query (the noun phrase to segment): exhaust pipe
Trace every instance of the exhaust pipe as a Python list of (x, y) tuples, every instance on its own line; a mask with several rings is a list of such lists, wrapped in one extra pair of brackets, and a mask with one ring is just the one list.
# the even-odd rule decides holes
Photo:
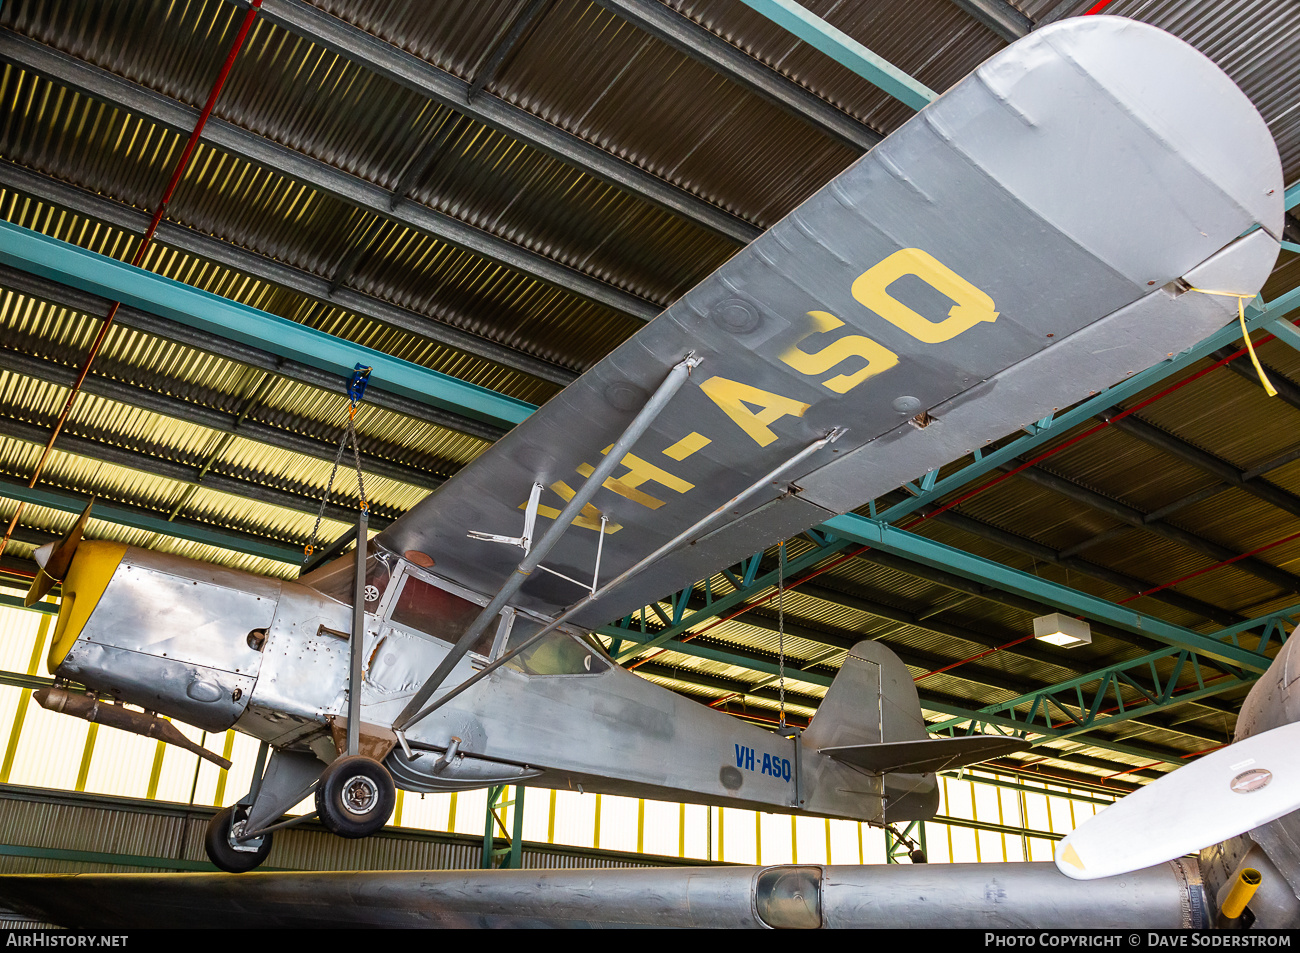
[(92, 722), (116, 728), (178, 746), (227, 770), (231, 768), (230, 761), (189, 740), (170, 722), (155, 715), (111, 703), (103, 703), (92, 695), (71, 693), (59, 687), (48, 687), (34, 691), (33, 696), (41, 707), (49, 711), (65, 713)]

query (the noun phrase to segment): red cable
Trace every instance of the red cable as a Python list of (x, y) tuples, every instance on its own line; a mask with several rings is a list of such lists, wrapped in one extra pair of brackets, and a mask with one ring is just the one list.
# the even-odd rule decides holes
[[(174, 192), (187, 168), (202, 132), (263, 1), (253, 0), (218, 76), (211, 90), (169, 183), (131, 262), (133, 266), (140, 267)], [(52, 452), (55, 443), (68, 419), (77, 398), (120, 307), (120, 302), (114, 302), (89, 349), (48, 441), (27, 485), (28, 490), (35, 487)], [(27, 504), (20, 502), (0, 542), (0, 556), (4, 551)]]
[(1125, 604), (1143, 596), (1155, 593), (1218, 568), (1232, 564), (1243, 559), (1287, 542), (1300, 538), (1300, 533), (1296, 533), (1271, 542), (1257, 548), (1211, 565), (1150, 589), (1144, 590), (1122, 600), (1117, 604)]
[(1031, 640), (1035, 636), (1027, 635), (1004, 644), (952, 663), (948, 665), (913, 678), (915, 683), (930, 677), (950, 670), (966, 663), (974, 661), (1015, 645)]

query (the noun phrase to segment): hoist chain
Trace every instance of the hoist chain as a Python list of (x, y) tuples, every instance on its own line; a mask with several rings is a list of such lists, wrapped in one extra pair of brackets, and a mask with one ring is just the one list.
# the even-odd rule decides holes
[(323, 494), (309, 542), (304, 549), (305, 557), (310, 558), (314, 552), (323, 516), (342, 457), (349, 442), (351, 443), (360, 499), (360, 509), (368, 511), (368, 503), (365, 490), (363, 473), (359, 457), (359, 444), (355, 428), (355, 418), (366, 387), (371, 368), (357, 364), (348, 387), (349, 409), (346, 428), (336, 453), (327, 486)]

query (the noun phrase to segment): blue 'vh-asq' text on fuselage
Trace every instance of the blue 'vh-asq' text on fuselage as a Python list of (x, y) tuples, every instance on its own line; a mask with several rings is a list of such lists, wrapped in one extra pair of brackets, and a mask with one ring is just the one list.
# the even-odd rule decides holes
[(754, 748), (736, 744), (735, 749), (736, 768), (754, 771), (790, 782), (792, 775), (791, 763), (788, 759), (766, 753), (762, 754), (760, 762)]

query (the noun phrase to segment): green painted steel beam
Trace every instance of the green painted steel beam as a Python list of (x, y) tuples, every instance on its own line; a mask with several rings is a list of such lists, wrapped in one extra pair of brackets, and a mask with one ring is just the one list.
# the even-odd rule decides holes
[[(661, 647), (703, 621), (723, 614), (729, 610), (743, 604), (757, 593), (777, 584), (780, 570), (778, 569), (753, 579), (748, 586), (740, 586), (731, 594), (711, 600), (708, 605), (655, 632), (647, 639), (637, 639), (627, 633), (631, 631), (612, 624), (597, 631), (610, 637), (630, 639), (641, 644), (619, 655), (617, 661), (624, 662), (648, 649)], [(812, 567), (850, 545), (845, 541), (838, 541), (787, 561), (785, 568), (787, 576), (793, 575)], [(664, 601), (673, 601), (673, 597), (666, 597)]]
[[(1253, 676), (1220, 675), (1206, 680), (1195, 657), (1186, 650), (1173, 648), (1149, 653), (981, 709), (980, 715), (996, 714), (1023, 724), (1026, 730), (1034, 731), (1051, 727), (1055, 737), (1068, 737), (1117, 723), (1143, 717), (1155, 711), (1187, 703), (1253, 684), (1257, 679)], [(1262, 652), (1275, 639), (1280, 643), (1287, 638), (1286, 624), (1293, 624), (1300, 611), (1298, 604), (1230, 628), (1239, 636), (1258, 627), (1263, 627), (1256, 648)], [(1052, 704), (1069, 715), (1076, 723), (1071, 726), (1050, 725)], [(931, 731), (942, 731), (970, 722), (968, 718), (954, 717), (928, 726)], [(1172, 662), (1173, 668), (1162, 679), (1156, 666), (1164, 662)], [(1125, 684), (1141, 699), (1125, 701), (1121, 693)], [(1101, 705), (1113, 698), (1115, 713), (1103, 712)], [(1190, 675), (1197, 687), (1178, 685)], [(1064, 701), (1060, 696), (1074, 694), (1073, 701)], [(1023, 715), (1017, 710), (1029, 705), (1029, 712)]]
[(823, 529), (838, 536), (981, 582), (988, 582), (1001, 589), (1097, 620), (1250, 671), (1263, 673), (1272, 662), (1267, 656), (1237, 645), (1239, 626), (1221, 630), (1227, 640), (1202, 634), (1093, 596), (899, 529), (881, 521), (846, 513), (822, 524)]
[[(972, 820), (946, 815), (937, 815), (924, 822), (1004, 834), (1018, 837), (1023, 835), (1030, 838), (1055, 841), (1063, 839), (1066, 835), (1064, 834), (985, 821)], [(1070, 796), (1072, 800), (1077, 798)], [(984, 783), (981, 778), (980, 783)]]
[[(1078, 793), (1068, 794), (1054, 788), (1072, 788), (1076, 791), (1082, 790), (1086, 787), (1082, 782), (1058, 781), (1045, 778), (1036, 784), (1008, 781), (996, 776), (989, 777), (983, 772), (1000, 772), (1004, 774), (1017, 774), (1012, 770), (1001, 767), (982, 767), (977, 765), (973, 767), (939, 772), (940, 776), (956, 780), (972, 781), (983, 784), (1034, 794), (1065, 797), (1075, 800), (1102, 805), (1113, 804), (1121, 792), (1114, 792), (1108, 797), (1095, 797)], [(1053, 785), (1054, 789), (1048, 789), (1044, 785)], [(1022, 773), (1016, 776), (1026, 776)]]
[[(1042, 739), (1037, 744), (1057, 739), (1066, 740), (1066, 733), (1039, 726), (1028, 726), (1022, 721), (999, 714), (972, 710), (930, 698), (923, 698), (921, 704), (924, 710), (952, 716), (960, 723), (976, 721), (1004, 728), (1016, 733), (1028, 731)], [(662, 645), (663, 650), (744, 668), (767, 675), (778, 675), (780, 670), (777, 663), (740, 656), (732, 652), (693, 642), (674, 642)], [(1176, 757), (1106, 739), (1090, 738), (1078, 741), (1079, 745), (1180, 766), (1186, 762)], [(609, 625), (596, 630), (596, 634), (617, 639), (643, 641), (643, 645), (656, 640), (655, 634)], [(787, 678), (817, 685), (830, 686), (833, 676), (787, 668)], [(1052, 758), (1051, 749), (1044, 749), (1047, 756)], [(927, 726), (932, 731), (938, 727), (932, 724)], [(1070, 752), (1055, 752), (1062, 755)]]
[(1284, 206), (1286, 210), (1290, 210), (1300, 205), (1300, 180), (1286, 189), (1284, 195)]
[[(214, 872), (218, 869), (209, 862), (204, 862), (129, 854), (0, 844), (0, 856), (32, 858), (118, 866), (125, 866), (166, 870)], [(288, 868), (262, 867), (263, 871), (284, 870)]]
[[(934, 700), (922, 701), (922, 709), (949, 715), (961, 720), (1000, 727), (1017, 734), (1027, 731), (1023, 722), (1000, 715), (978, 712)], [(1157, 752), (1106, 739), (1089, 738), (1085, 739), (1072, 739), (1082, 748), (1095, 748), (1144, 759), (1150, 762), (1156, 762), (1179, 766), (1186, 764), (1187, 760), (1171, 755), (1162, 755)], [(1029, 729), (1030, 734), (1040, 736), (1041, 741), (1030, 739), (1036, 748), (1058, 737), (1048, 729), (1037, 727)], [(1046, 747), (1041, 753), (1048, 757), (1069, 754), (1073, 752), (1059, 752)]]
[[(1251, 685), (1257, 680), (1252, 677), (1225, 676), (1227, 680), (1208, 684), (1198, 678), (1199, 688), (1174, 694), (1154, 701), (1130, 704), (1116, 713), (1103, 715), (1098, 711), (1098, 703), (1110, 698), (1121, 686), (1116, 673), (1108, 673), (1092, 693), (1076, 692), (1073, 707), (1086, 709), (1076, 723), (1068, 725), (1049, 725), (1052, 704), (1069, 712), (1056, 693), (1065, 690), (1052, 685), (1037, 693), (1020, 697), (1014, 701), (984, 708), (975, 718), (955, 717), (927, 726), (932, 731), (940, 731), (996, 714), (1023, 726), (1023, 730), (1033, 732), (1050, 732), (1050, 737), (1064, 739), (1150, 715), (1154, 712), (1221, 694), (1232, 689)], [(1030, 704), (1030, 713), (1023, 717), (1015, 708), (1024, 704)], [(1195, 655), (1189, 658), (1194, 663)], [(1087, 694), (1092, 696), (1090, 704)]]
[[(643, 633), (636, 629), (625, 629), (615, 625), (608, 625), (594, 630), (597, 635), (639, 643), (633, 651), (635, 655), (653, 646), (676, 653), (742, 667), (768, 675), (780, 675), (780, 666), (775, 662), (766, 662), (762, 660), (745, 658), (725, 650), (694, 642), (679, 642), (662, 639), (662, 632)], [(798, 670), (787, 666), (786, 675), (789, 679), (826, 687), (833, 681), (833, 676)]]
[(43, 601), (29, 607), (25, 605), (22, 597), (0, 594), (0, 606), (8, 607), (49, 614), (57, 614), (59, 610), (58, 604)]
[[(107, 503), (96, 503), (92, 518), (128, 527), (294, 565), (302, 564), (303, 552), (295, 546), (278, 544), (247, 535), (212, 529), (189, 522), (174, 521)], [(8, 481), (0, 481), (0, 497), (71, 513), (80, 513), (86, 506), (86, 498), (43, 488), (31, 488)]]
[(54, 683), (52, 678), (41, 676), (28, 675), (23, 673), (0, 671), (0, 685), (32, 690), (38, 690), (42, 688), (51, 687)]
[(937, 93), (792, 0), (741, 0), (749, 7), (801, 39), (896, 99), (918, 111), (939, 97)]
[(508, 429), (532, 414), (535, 406), (338, 337), (198, 289), (148, 271), (5, 222), (0, 222), (0, 261), (8, 265), (184, 324), (215, 336), (258, 348), (348, 378), (356, 364), (372, 367), (370, 386)]

